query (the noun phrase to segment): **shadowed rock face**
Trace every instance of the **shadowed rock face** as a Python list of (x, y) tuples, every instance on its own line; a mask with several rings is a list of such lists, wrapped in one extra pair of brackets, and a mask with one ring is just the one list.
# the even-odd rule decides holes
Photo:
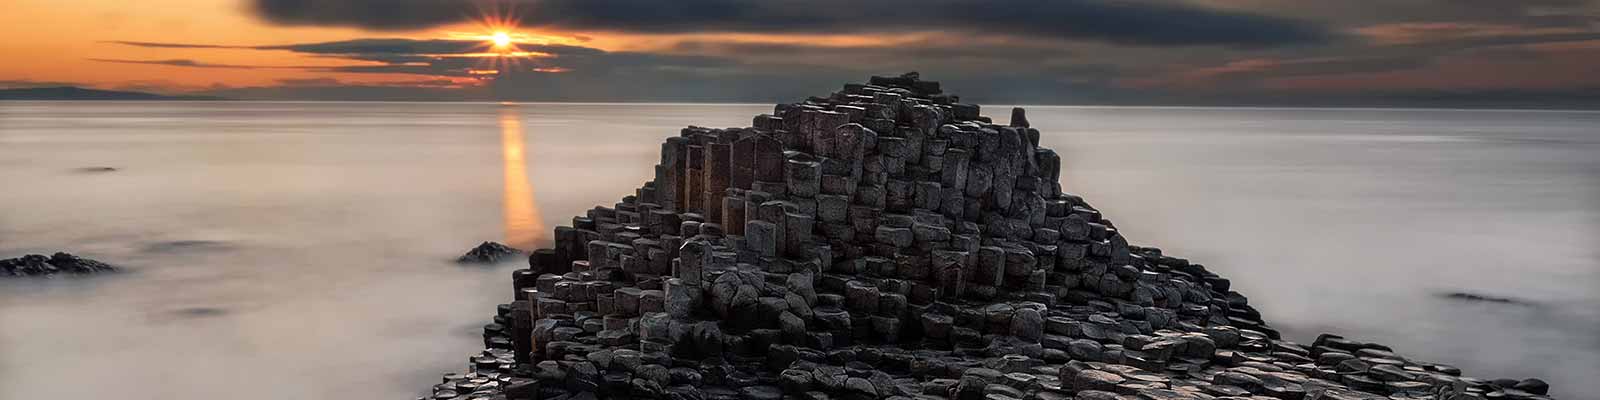
[(0, 259), (0, 277), (9, 277), (71, 275), (83, 275), (107, 272), (116, 272), (117, 268), (101, 262), (76, 256), (62, 252), (58, 252), (48, 257), (41, 255), (35, 254), (9, 259)]
[(1309, 346), (1284, 341), (1227, 281), (1198, 264), (1130, 243), (1085, 199), (1061, 191), (1059, 155), (1038, 145), (1039, 131), (1030, 127), (1022, 110), (1013, 110), (1011, 124), (1001, 126), (914, 73), (849, 85), (832, 95), (776, 106), (773, 113), (754, 117), (752, 127), (723, 129), (689, 127), (664, 142), (654, 178), (612, 207), (598, 207), (555, 230), (555, 247), (533, 252), (529, 268), (512, 273), (513, 297), (484, 329), (485, 351), (472, 358), (472, 373), (447, 375), (429, 396), (436, 399), (504, 396), (511, 399), (614, 397), (692, 399), (875, 398), (1038, 399), (1163, 399), (1268, 396), (1281, 399), (1423, 397), (1538, 398), (1548, 389), (1536, 383), (1466, 379), (1453, 367), (1404, 359), (1386, 347), (1325, 334)]

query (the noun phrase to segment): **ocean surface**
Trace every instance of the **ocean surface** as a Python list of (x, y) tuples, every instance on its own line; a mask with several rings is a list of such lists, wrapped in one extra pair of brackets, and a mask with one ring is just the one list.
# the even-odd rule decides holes
[[(511, 294), (509, 274), (517, 265), (462, 267), (451, 260), (480, 242), (494, 240), (524, 246), (548, 240), (551, 229), (594, 205), (614, 203), (651, 176), (661, 140), (685, 126), (745, 126), (769, 105), (203, 102), (0, 102), (0, 258), (64, 250), (126, 267), (128, 272), (89, 279), (0, 280), (0, 399), (408, 399), (424, 391), (444, 372), (464, 370), (468, 356), (481, 348), (479, 329)], [(1063, 185), (1103, 211), (1136, 244), (1155, 245), (1230, 277), (1275, 326), (1301, 341), (1325, 331), (1392, 345), (1405, 356), (1457, 365), (1478, 377), (1545, 377), (1562, 399), (1600, 398), (1600, 285), (1600, 112), (1549, 111), (1064, 107), (1029, 107), (1029, 118), (1064, 161)], [(1527, 305), (1451, 300), (1438, 294), (1457, 291), (1516, 298)], [(984, 113), (1005, 120), (1009, 108), (989, 107)]]

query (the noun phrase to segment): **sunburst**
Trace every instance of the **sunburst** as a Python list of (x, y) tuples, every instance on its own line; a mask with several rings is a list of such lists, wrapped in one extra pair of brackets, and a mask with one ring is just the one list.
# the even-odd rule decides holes
[(537, 38), (517, 31), (519, 23), (514, 3), (506, 2), (479, 3), (479, 14), (476, 19), (481, 33), (461, 35), (451, 35), (465, 39), (482, 41), (481, 52), (466, 55), (478, 59), (476, 65), (469, 73), (483, 79), (489, 79), (507, 72), (526, 69), (523, 61), (541, 54), (523, 51), (518, 45), (537, 43)]

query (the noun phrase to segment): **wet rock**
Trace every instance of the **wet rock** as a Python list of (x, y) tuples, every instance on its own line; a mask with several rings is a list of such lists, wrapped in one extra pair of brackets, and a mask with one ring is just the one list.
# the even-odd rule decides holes
[(1440, 293), (1439, 296), (1446, 299), (1470, 302), (1496, 303), (1503, 304), (1525, 306), (1534, 306), (1538, 304), (1528, 301), (1514, 298), (1467, 292), (1448, 292), (1446, 293)]
[(519, 258), (527, 253), (522, 250), (510, 247), (499, 243), (486, 241), (470, 250), (461, 256), (457, 258), (457, 263), (488, 264), (498, 263)]
[(42, 277), (60, 275), (85, 275), (119, 271), (119, 268), (94, 260), (80, 257), (62, 252), (57, 252), (50, 256), (32, 254), (10, 259), (0, 259), (0, 277)]
[(1513, 385), (1512, 388), (1537, 395), (1547, 395), (1550, 388), (1549, 384), (1542, 380), (1537, 378), (1529, 378), (1520, 381)]

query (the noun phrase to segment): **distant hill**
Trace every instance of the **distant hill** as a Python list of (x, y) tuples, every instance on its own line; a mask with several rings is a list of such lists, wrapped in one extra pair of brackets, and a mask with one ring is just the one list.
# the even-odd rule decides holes
[(226, 100), (225, 98), (206, 96), (172, 96), (138, 92), (99, 90), (67, 86), (55, 87), (24, 88), (10, 89), (0, 89), (0, 100)]

